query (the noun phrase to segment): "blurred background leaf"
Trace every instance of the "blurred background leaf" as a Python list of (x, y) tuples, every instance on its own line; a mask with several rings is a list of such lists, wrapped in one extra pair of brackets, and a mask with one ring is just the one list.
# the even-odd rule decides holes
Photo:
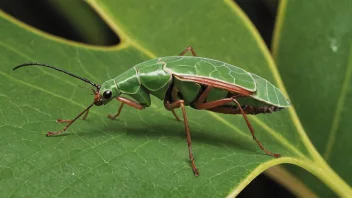
[[(334, 170), (348, 183), (352, 185), (352, 158), (350, 157), (352, 133), (351, 111), (352, 91), (351, 81), (352, 67), (352, 28), (351, 24), (352, 12), (352, 2), (343, 0), (333, 1), (322, 0), (302, 1), (295, 1), (285, 0), (280, 3), (280, 7), (275, 35), (273, 52), (280, 72), (299, 117), (311, 140), (317, 149)], [(301, 170), (293, 168), (294, 174), (298, 176), (319, 195), (325, 197), (332, 197), (332, 192), (312, 177)]]

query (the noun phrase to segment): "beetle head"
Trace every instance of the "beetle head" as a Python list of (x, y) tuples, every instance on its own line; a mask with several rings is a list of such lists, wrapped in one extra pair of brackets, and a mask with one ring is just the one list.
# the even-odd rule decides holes
[(97, 89), (94, 94), (95, 95), (94, 100), (94, 104), (98, 106), (104, 105), (108, 103), (114, 98), (118, 97), (121, 93), (117, 87), (113, 79), (112, 79), (103, 83), (102, 86)]

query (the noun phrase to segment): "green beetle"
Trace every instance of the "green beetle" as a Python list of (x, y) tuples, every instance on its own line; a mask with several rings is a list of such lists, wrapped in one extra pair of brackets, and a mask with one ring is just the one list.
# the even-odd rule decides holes
[[(196, 109), (204, 109), (215, 112), (229, 114), (242, 114), (254, 139), (262, 150), (267, 154), (274, 157), (280, 157), (280, 154), (275, 154), (265, 149), (261, 143), (256, 139), (253, 129), (246, 115), (247, 114), (271, 113), (290, 106), (290, 102), (286, 99), (279, 89), (266, 80), (256, 75), (234, 66), (223, 62), (207, 58), (197, 57), (195, 52), (192, 47), (188, 47), (178, 56), (173, 56), (157, 58), (140, 63), (113, 79), (104, 82), (101, 86), (92, 82), (91, 81), (50, 65), (37, 63), (27, 63), (16, 66), (13, 70), (17, 69), (24, 66), (42, 66), (51, 68), (79, 79), (96, 87), (96, 90), (92, 89), (94, 96), (94, 101), (88, 107), (72, 120), (57, 120), (57, 122), (65, 122), (69, 123), (61, 130), (56, 132), (48, 132), (46, 136), (56, 135), (66, 131), (71, 124), (84, 114), (83, 120), (87, 117), (90, 108), (94, 105), (100, 106), (108, 103), (115, 98), (121, 102), (117, 114), (107, 116), (113, 120), (120, 114), (124, 104), (141, 110), (151, 105), (151, 101), (150, 94), (164, 101), (164, 105), (166, 109), (171, 111), (177, 120), (181, 121), (173, 110), (181, 107), (183, 115), (184, 124), (187, 137), (189, 156), (194, 174), (198, 176), (199, 172), (195, 165), (191, 145), (191, 139), (185, 107), (190, 106)], [(187, 51), (191, 51), (193, 56), (183, 56)], [(127, 94), (131, 99), (122, 96)]]

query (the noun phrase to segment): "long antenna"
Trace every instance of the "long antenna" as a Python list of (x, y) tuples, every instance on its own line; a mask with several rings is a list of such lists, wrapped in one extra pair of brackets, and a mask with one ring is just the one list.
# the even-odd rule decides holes
[(80, 77), (64, 70), (58, 68), (47, 64), (37, 63), (26, 63), (19, 65), (12, 69), (15, 70), (22, 67), (27, 66), (41, 66), (50, 68), (64, 73), (81, 80), (85, 82), (90, 84), (98, 89), (100, 89), (100, 85), (96, 84), (85, 78)]

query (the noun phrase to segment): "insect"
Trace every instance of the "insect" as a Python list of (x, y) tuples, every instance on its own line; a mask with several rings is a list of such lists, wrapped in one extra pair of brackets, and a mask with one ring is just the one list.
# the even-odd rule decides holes
[[(171, 56), (152, 59), (138, 64), (113, 79), (106, 81), (101, 85), (96, 84), (91, 81), (50, 65), (38, 63), (26, 63), (16, 66), (13, 70), (26, 66), (41, 66), (50, 68), (64, 73), (81, 80), (95, 87), (97, 89), (92, 89), (94, 97), (93, 103), (71, 120), (56, 120), (60, 123), (69, 123), (62, 129), (55, 132), (47, 132), (47, 136), (57, 135), (65, 131), (80, 117), (84, 114), (82, 119), (86, 119), (90, 108), (94, 105), (99, 106), (107, 104), (112, 100), (116, 98), (121, 104), (115, 115), (108, 115), (109, 119), (114, 119), (119, 116), (125, 104), (134, 108), (141, 110), (151, 105), (151, 100), (150, 95), (154, 95), (161, 100), (164, 100), (164, 105), (166, 109), (172, 112), (177, 121), (181, 121), (174, 110), (177, 108), (182, 108), (183, 120), (186, 134), (191, 165), (194, 175), (198, 176), (199, 172), (195, 165), (191, 143), (191, 138), (185, 106), (189, 106), (195, 109), (202, 109), (225, 114), (241, 114), (243, 117), (251, 133), (254, 140), (263, 151), (268, 155), (278, 158), (281, 154), (276, 154), (269, 151), (259, 142), (255, 136), (255, 132), (247, 117), (247, 114), (271, 113), (290, 106), (290, 102), (286, 99), (279, 89), (266, 80), (256, 75), (234, 66), (223, 62), (207, 58), (198, 57), (192, 47), (188, 47), (178, 56)], [(183, 56), (190, 50), (193, 56)], [(125, 97), (127, 94), (130, 98)]]

